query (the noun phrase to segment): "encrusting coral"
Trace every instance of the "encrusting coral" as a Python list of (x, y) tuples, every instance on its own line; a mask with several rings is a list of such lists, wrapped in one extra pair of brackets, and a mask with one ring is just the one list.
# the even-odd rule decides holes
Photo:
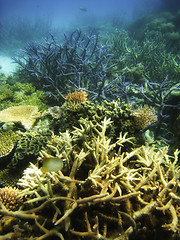
[[(178, 181), (180, 170), (177, 164), (179, 151), (175, 151), (174, 157), (169, 157), (167, 147), (158, 150), (153, 147), (143, 146), (126, 151), (126, 144), (133, 144), (133, 138), (127, 138), (127, 133), (124, 134), (120, 133), (116, 141), (113, 141), (105, 135), (108, 128), (112, 123), (110, 119), (105, 118), (102, 124), (84, 126), (71, 132), (67, 131), (58, 135), (54, 135), (45, 148), (41, 153), (41, 157), (52, 156), (56, 157), (64, 162), (64, 166), (61, 171), (44, 173), (33, 164), (26, 169), (23, 176), (19, 181), (18, 186), (22, 188), (22, 195), (26, 200), (19, 210), (12, 212), (6, 209), (0, 208), (0, 214), (5, 215), (9, 215), (16, 218), (19, 229), (25, 229), (25, 223), (30, 227), (21, 233), (22, 237), (26, 238), (30, 235), (32, 239), (40, 240), (53, 237), (59, 239), (103, 239), (107, 240), (114, 239), (131, 239), (132, 236), (138, 236), (138, 239), (153, 239), (154, 234), (160, 234), (165, 230), (169, 239), (175, 234), (179, 234), (180, 230), (180, 218), (179, 214), (180, 202), (179, 193), (180, 185)], [(91, 137), (87, 136), (91, 131)], [(17, 221), (20, 217), (21, 221)]]

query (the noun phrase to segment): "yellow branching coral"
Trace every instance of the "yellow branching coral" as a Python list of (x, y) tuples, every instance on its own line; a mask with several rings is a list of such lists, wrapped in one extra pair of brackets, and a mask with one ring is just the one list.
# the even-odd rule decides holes
[(139, 109), (133, 111), (132, 113), (133, 119), (135, 126), (138, 130), (140, 130), (144, 128), (157, 121), (157, 117), (156, 114), (155, 109), (146, 105), (142, 106), (142, 104)]
[(88, 94), (84, 91), (82, 90), (78, 92), (79, 91), (77, 91), (70, 93), (66, 96), (66, 100), (69, 101), (75, 102), (78, 103), (82, 102), (87, 101), (87, 98)]
[(20, 203), (22, 203), (22, 198), (21, 191), (19, 189), (10, 187), (5, 187), (0, 189), (0, 200), (5, 207), (10, 210), (12, 210), (19, 206)]

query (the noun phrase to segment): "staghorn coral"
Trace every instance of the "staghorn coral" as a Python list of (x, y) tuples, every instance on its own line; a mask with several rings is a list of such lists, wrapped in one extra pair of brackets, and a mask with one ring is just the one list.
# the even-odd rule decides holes
[(1, 111), (0, 114), (0, 121), (3, 122), (20, 122), (27, 130), (31, 128), (36, 121), (37, 118), (40, 117), (40, 113), (38, 112), (38, 108), (37, 106), (27, 105), (19, 105), (21, 106), (16, 106), (10, 107)]
[(23, 198), (21, 194), (21, 190), (20, 190), (16, 188), (8, 187), (3, 187), (5, 188), (0, 188), (0, 200), (4, 207), (9, 210), (15, 210), (15, 208), (17, 208), (21, 203), (22, 205)]
[(105, 101), (100, 105), (96, 105), (91, 101), (86, 101), (76, 104), (72, 102), (65, 102), (61, 107), (57, 106), (50, 108), (44, 114), (46, 118), (47, 115), (50, 120), (50, 125), (53, 129), (55, 133), (59, 132), (64, 132), (67, 130), (72, 131), (74, 127), (78, 127), (81, 125), (85, 125), (91, 121), (95, 125), (103, 120), (105, 116), (112, 119), (112, 123), (111, 127), (107, 133), (110, 138), (114, 139), (118, 138), (119, 132), (128, 132), (131, 136), (134, 132), (132, 121), (132, 115), (131, 117), (132, 110), (130, 105), (126, 104), (122, 104), (118, 101), (109, 102)]
[(77, 91), (70, 93), (66, 96), (66, 100), (69, 101), (71, 101), (75, 103), (79, 103), (82, 102), (87, 101), (87, 98), (88, 94), (83, 90), (79, 91)]
[(143, 129), (147, 127), (151, 124), (157, 121), (157, 117), (156, 114), (155, 109), (146, 105), (142, 106), (142, 104), (139, 108), (139, 109), (133, 111), (132, 113), (133, 119), (135, 126), (135, 128), (139, 130)]
[[(175, 151), (174, 157), (168, 157), (168, 147), (157, 150), (154, 148), (144, 146), (127, 151), (124, 147), (125, 142), (132, 143), (133, 138), (127, 138), (127, 134), (120, 134), (116, 141), (111, 141), (106, 135), (106, 131), (113, 122), (105, 118), (103, 122), (94, 128), (93, 124), (81, 129), (76, 128), (73, 132), (66, 132), (56, 136), (52, 136), (52, 139), (41, 153), (43, 157), (49, 154), (62, 159), (65, 163), (64, 167), (61, 171), (44, 173), (34, 165), (32, 164), (24, 171), (24, 175), (19, 181), (18, 185), (23, 188), (22, 193), (27, 199), (21, 210), (11, 212), (0, 208), (1, 215), (10, 215), (16, 218), (20, 218), (19, 227), (24, 229), (24, 221), (28, 222), (28, 225), (36, 225), (22, 232), (22, 237), (27, 238), (28, 234), (34, 239), (41, 240), (50, 237), (55, 237), (58, 239), (72, 239), (76, 240), (83, 239), (131, 239), (132, 236), (137, 236), (137, 239), (152, 239), (157, 234), (167, 233), (167, 239), (173, 239), (172, 236), (177, 236), (180, 231), (180, 225), (179, 210), (180, 204), (179, 193), (180, 185), (178, 181), (180, 170), (177, 164), (179, 151)], [(88, 133), (93, 128), (93, 137), (89, 138)], [(81, 139), (84, 134), (84, 142), (79, 146), (79, 139)]]
[(112, 93), (107, 89), (105, 81), (107, 76), (107, 72), (111, 67), (109, 62), (112, 55), (108, 51), (108, 47), (104, 45), (99, 45), (99, 39), (97, 34), (90, 33), (92, 34), (83, 33), (78, 30), (74, 30), (69, 36), (64, 33), (64, 41), (60, 44), (56, 39), (56, 37), (50, 34), (43, 43), (29, 43), (26, 47), (23, 53), (23, 57), (20, 55), (14, 58), (15, 62), (20, 66), (22, 70), (21, 72), (32, 82), (37, 86), (47, 91), (50, 97), (60, 101), (64, 101), (64, 95), (68, 91), (70, 91), (76, 87), (76, 89), (87, 88), (92, 91), (96, 88), (96, 98), (101, 98), (105, 95), (109, 96)]

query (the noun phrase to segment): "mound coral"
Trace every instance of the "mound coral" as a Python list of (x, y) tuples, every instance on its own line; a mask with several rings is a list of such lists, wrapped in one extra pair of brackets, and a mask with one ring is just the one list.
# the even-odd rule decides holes
[(135, 125), (135, 129), (136, 128), (139, 130), (143, 129), (153, 123), (157, 121), (157, 117), (156, 114), (155, 109), (146, 105), (142, 106), (142, 104), (139, 108), (139, 109), (133, 111), (132, 113), (133, 119)]
[(21, 190), (20, 190), (16, 188), (8, 187), (3, 187), (5, 188), (0, 188), (0, 200), (4, 207), (9, 210), (13, 210), (17, 207), (22, 203), (22, 199)]

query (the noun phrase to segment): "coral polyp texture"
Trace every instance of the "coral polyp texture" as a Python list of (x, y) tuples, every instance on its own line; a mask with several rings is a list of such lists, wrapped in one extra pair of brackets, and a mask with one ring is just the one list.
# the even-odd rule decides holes
[(5, 215), (9, 215), (15, 218), (17, 229), (21, 229), (21, 237), (25, 239), (42, 239), (72, 239), (76, 240), (83, 239), (154, 239), (154, 237), (166, 233), (167, 239), (172, 239), (180, 233), (180, 219), (179, 214), (180, 190), (179, 178), (180, 170), (178, 164), (178, 160), (179, 150), (174, 151), (174, 156), (168, 156), (168, 147), (164, 147), (160, 149), (148, 146), (135, 147), (133, 143), (135, 138), (128, 137), (127, 133), (120, 133), (116, 140), (111, 140), (107, 135), (108, 129), (112, 123), (111, 119), (104, 118), (101, 124), (94, 125), (91, 121), (81, 126), (81, 128), (76, 128), (72, 131), (68, 131), (52, 136), (44, 149), (40, 151), (40, 158), (55, 158), (59, 161), (63, 161), (63, 167), (61, 170), (45, 172), (32, 163), (24, 171), (23, 177), (19, 179), (18, 186), (21, 190), (24, 198), (24, 202), (20, 209), (13, 211), (2, 208), (0, 210), (0, 214)]
[(87, 99), (88, 94), (83, 90), (79, 91), (77, 91), (70, 93), (66, 96), (66, 100), (69, 101), (71, 101), (77, 103), (83, 102), (88, 100)]
[(154, 123), (158, 120), (157, 117), (155, 109), (152, 107), (150, 107), (146, 105), (142, 106), (142, 104), (139, 108), (139, 109), (133, 111), (132, 114), (135, 126), (138, 130), (142, 129), (148, 126), (153, 123)]
[[(3, 208), (4, 207), (9, 210), (13, 210), (18, 207), (18, 206), (22, 204), (23, 201), (21, 193), (21, 190), (20, 190), (16, 188), (8, 187), (3, 187), (5, 188), (0, 188), (0, 198), (1, 206), (2, 210)], [(3, 206), (2, 205), (3, 203)]]
[(15, 132), (14, 132), (11, 130), (7, 131), (0, 131), (0, 158), (4, 157), (10, 154), (15, 146), (16, 142), (20, 139), (20, 135)]

